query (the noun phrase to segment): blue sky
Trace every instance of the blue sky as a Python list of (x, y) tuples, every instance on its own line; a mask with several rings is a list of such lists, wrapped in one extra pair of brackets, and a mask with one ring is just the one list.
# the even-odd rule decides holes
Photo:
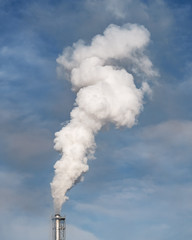
[(0, 0), (0, 7), (0, 104), (0, 125), (1, 129), (0, 150), (0, 239), (7, 240), (11, 239), (24, 240), (28, 234), (28, 240), (39, 239), (51, 239), (51, 230), (50, 219), (53, 209), (50, 186), (53, 176), (53, 166), (59, 155), (53, 148), (54, 133), (60, 129), (63, 123), (69, 120), (69, 115), (74, 103), (75, 95), (71, 90), (70, 83), (56, 75), (56, 59), (65, 47), (70, 46), (79, 39), (84, 39), (88, 44), (94, 35), (102, 33), (110, 23), (121, 25), (128, 23), (143, 24), (151, 32), (151, 41), (146, 52), (160, 74), (152, 83), (153, 94), (151, 99), (146, 98), (144, 108), (138, 119), (138, 124), (131, 129), (116, 129), (112, 126), (107, 126), (96, 137), (97, 147), (95, 155), (96, 159), (90, 161), (90, 170), (85, 176), (84, 181), (75, 186), (69, 193), (70, 200), (63, 206), (62, 214), (67, 216), (67, 239), (94, 240), (122, 239), (139, 240), (151, 239), (158, 240), (190, 240), (192, 236), (191, 224), (192, 218), (192, 160), (192, 114), (191, 110), (192, 72), (192, 29), (192, 1), (134, 0), (59, 0), (55, 1), (45, 0), (34, 1), (14, 0)]

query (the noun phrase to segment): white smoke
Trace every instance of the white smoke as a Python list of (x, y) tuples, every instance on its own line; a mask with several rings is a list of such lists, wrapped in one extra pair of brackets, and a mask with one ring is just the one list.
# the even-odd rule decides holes
[(63, 53), (57, 60), (57, 61), (68, 74), (74, 91), (78, 91), (74, 107), (71, 113), (71, 119), (68, 124), (55, 134), (55, 149), (62, 153), (62, 158), (55, 163), (55, 175), (51, 184), (52, 194), (54, 201), (55, 211), (60, 212), (63, 203), (68, 199), (66, 193), (80, 178), (89, 168), (87, 162), (93, 155), (95, 147), (94, 135), (108, 122), (115, 124), (118, 127), (125, 126), (130, 128), (136, 123), (136, 119), (143, 107), (143, 97), (145, 92), (149, 92), (150, 88), (145, 80), (139, 89), (136, 87), (133, 76), (124, 69), (113, 65), (115, 64), (122, 63), (123, 58), (127, 60), (131, 67), (131, 72), (140, 75), (141, 71), (144, 76), (150, 77), (156, 74), (152, 69), (152, 63), (143, 52), (149, 41), (150, 34), (144, 27), (133, 24), (126, 24), (121, 27), (114, 25), (109, 25), (102, 35), (98, 35), (93, 38), (89, 47), (81, 40), (74, 44), (73, 47), (66, 48)]

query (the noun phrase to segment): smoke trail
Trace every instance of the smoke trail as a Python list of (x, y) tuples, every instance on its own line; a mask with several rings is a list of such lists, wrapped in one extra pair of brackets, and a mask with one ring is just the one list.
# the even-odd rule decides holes
[(144, 93), (150, 90), (148, 84), (144, 81), (138, 89), (134, 82), (133, 75), (129, 73), (124, 69), (113, 65), (120, 63), (125, 58), (130, 65), (132, 73), (139, 75), (141, 72), (146, 76), (150, 77), (156, 74), (152, 69), (152, 62), (144, 55), (143, 51), (149, 41), (150, 34), (144, 27), (133, 24), (126, 24), (121, 27), (114, 25), (109, 25), (102, 35), (98, 35), (93, 38), (90, 46), (85, 45), (82, 40), (65, 49), (63, 53), (57, 60), (67, 73), (72, 84), (72, 89), (77, 92), (75, 105), (71, 113), (71, 119), (68, 124), (55, 134), (55, 149), (62, 153), (62, 158), (55, 163), (55, 175), (51, 184), (52, 194), (54, 201), (55, 211), (60, 212), (62, 204), (67, 200), (66, 193), (88, 169), (87, 160), (93, 156), (95, 145), (94, 135), (109, 121), (119, 127), (124, 126), (131, 127), (136, 123), (136, 119), (143, 106), (143, 97)]

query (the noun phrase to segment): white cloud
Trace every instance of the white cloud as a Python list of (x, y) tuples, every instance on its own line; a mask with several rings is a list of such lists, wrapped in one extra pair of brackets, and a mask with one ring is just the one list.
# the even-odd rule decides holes
[[(187, 118), (182, 113), (188, 104), (188, 115), (190, 118), (191, 75), (191, 64), (186, 71), (190, 75), (186, 81), (177, 76), (177, 69), (183, 69), (183, 54), (187, 51), (189, 56), (191, 30), (187, 29), (187, 14), (191, 13), (190, 8), (181, 10), (175, 8), (171, 9), (166, 5), (166, 1), (142, 1), (124, 0), (89, 1), (91, 5), (85, 10), (82, 1), (78, 1), (82, 8), (78, 10), (79, 6), (71, 13), (72, 9), (67, 8), (65, 3), (47, 5), (47, 1), (23, 5), (26, 9), (22, 8), (20, 26), (17, 20), (15, 25), (19, 26), (17, 33), (24, 27), (29, 30), (20, 35), (20, 39), (26, 40), (24, 35), (30, 32), (35, 32), (33, 39), (28, 34), (27, 42), (35, 45), (26, 46), (17, 38), (17, 46), (9, 44), (6, 40), (15, 38), (13, 33), (5, 37), (6, 48), (1, 49), (1, 58), (9, 57), (8, 62), (2, 61), (2, 65), (0, 72), (0, 79), (4, 78), (2, 96), (9, 94), (12, 105), (14, 93), (17, 100), (25, 89), (17, 93), (12, 86), (7, 86), (7, 80), (24, 79), (29, 88), (42, 83), (43, 78), (31, 81), (31, 75), (27, 66), (33, 66), (32, 72), (36, 69), (47, 72), (46, 76), (50, 74), (49, 68), (50, 64), (46, 59), (60, 51), (64, 44), (68, 44), (80, 37), (90, 39), (94, 34), (103, 30), (108, 23), (119, 23), (127, 21), (141, 23), (147, 27), (151, 32), (153, 52), (155, 60), (162, 70), (170, 74), (161, 80), (169, 84), (160, 89), (158, 93), (154, 93), (154, 105), (156, 110), (149, 112), (147, 119), (151, 118), (154, 123), (162, 117), (161, 112), (166, 113), (168, 117)], [(100, 232), (104, 239), (126, 239), (136, 240), (151, 239), (160, 240), (181, 239), (190, 240), (192, 235), (191, 225), (191, 165), (191, 121), (174, 120), (148, 127), (128, 141), (122, 137), (119, 142), (113, 139), (115, 145), (124, 144), (124, 148), (116, 152), (117, 168), (124, 166), (123, 173), (129, 166), (135, 169), (135, 179), (129, 179), (111, 182), (106, 187), (106, 191), (104, 195), (98, 197), (96, 192), (94, 201), (86, 202), (86, 198), (89, 192), (81, 192), (81, 199), (84, 203), (76, 203), (76, 210), (69, 212), (70, 216), (74, 214), (82, 222), (88, 224), (90, 230), (96, 234)], [(41, 213), (46, 201), (40, 193), (26, 191), (24, 184), (28, 177), (6, 171), (0, 171), (0, 182), (1, 193), (0, 202), (1, 216), (0, 225), (1, 239), (6, 240), (14, 239), (24, 240), (24, 231), (30, 240), (39, 238), (43, 240), (48, 239), (47, 218), (31, 220), (34, 216), (19, 216), (18, 209), (37, 209)], [(12, 131), (12, 127), (18, 128), (16, 122), (21, 120), (24, 105), (19, 105), (21, 112), (17, 113), (18, 102), (16, 100), (13, 111), (1, 111), (1, 122), (3, 119), (3, 130), (12, 134), (13, 138), (6, 135), (6, 148), (2, 142), (1, 147), (9, 150), (13, 160), (17, 155), (24, 160), (31, 155), (40, 154), (41, 150), (37, 144), (37, 138), (42, 145), (42, 151), (48, 151), (51, 143), (48, 139), (49, 132), (40, 129), (41, 138), (36, 132), (32, 132), (37, 121), (24, 124), (30, 127), (27, 131), (16, 133)], [(68, 235), (72, 239), (97, 239), (94, 235), (86, 231), (84, 227), (78, 228), (74, 226), (69, 226)], [(113, 179), (128, 177), (132, 169), (126, 174), (119, 173)], [(32, 100), (31, 94), (22, 97), (23, 103)], [(102, 170), (109, 180), (110, 172), (107, 167)], [(68, 104), (68, 99), (61, 104), (60, 110)], [(8, 125), (10, 114), (13, 119), (12, 124)], [(12, 12), (6, 12), (10, 22)], [(32, 103), (37, 106), (41, 105), (38, 100)], [(36, 206), (39, 201), (45, 202), (39, 207)], [(19, 67), (14, 62), (10, 63), (11, 58), (15, 59)], [(41, 53), (45, 54), (50, 50), (46, 57), (41, 57)], [(175, 81), (181, 82), (176, 89)], [(188, 94), (188, 101), (182, 99)], [(0, 1), (0, 5), (10, 1)], [(32, 105), (28, 104), (26, 108), (31, 109)], [(186, 36), (189, 42), (185, 46)], [(1, 159), (8, 163), (8, 158)], [(41, 182), (40, 178), (33, 185)], [(112, 147), (108, 152), (114, 153)], [(183, 48), (183, 52), (175, 52)], [(19, 83), (16, 87), (23, 88)], [(178, 44), (173, 44), (173, 38)], [(37, 35), (42, 41), (38, 42)], [(53, 101), (54, 109), (57, 104)], [(10, 227), (7, 231), (7, 222)], [(2, 31), (2, 39), (4, 36), (4, 31)], [(99, 162), (101, 170), (103, 165)], [(102, 183), (106, 180), (99, 179)], [(78, 190), (79, 185), (73, 193)], [(187, 32), (187, 36), (183, 33)], [(37, 122), (41, 122), (41, 118)]]
[[(154, 162), (159, 167), (167, 167), (172, 164), (173, 166), (178, 167), (180, 163), (189, 163), (190, 159), (192, 140), (191, 131), (192, 133), (192, 122), (187, 120), (168, 120), (170, 121), (160, 123), (160, 124), (149, 126), (142, 129), (138, 129), (136, 139), (137, 139), (136, 143), (130, 145), (116, 151), (116, 156), (125, 161), (127, 160), (127, 156), (131, 156), (129, 158), (131, 162), (131, 157), (134, 162), (136, 158), (136, 162), (141, 161), (147, 163), (148, 161), (149, 165), (154, 166)], [(183, 165), (185, 167), (187, 166)]]
[(26, 181), (30, 181), (31, 175), (23, 174), (12, 171), (4, 170), (0, 170), (0, 191), (1, 195), (0, 200), (0, 209), (1, 213), (0, 222), (0, 226), (1, 238), (4, 240), (14, 239), (17, 240), (22, 240), (26, 239), (33, 240), (39, 238), (43, 240), (47, 239), (51, 240), (51, 223), (49, 226), (50, 218), (50, 209), (46, 207), (49, 205), (47, 199), (46, 192), (40, 188), (35, 189), (31, 186), (26, 185)]
[(1, 234), (1, 238), (4, 240), (8, 240), (12, 239), (19, 240), (25, 240), (26, 238), (29, 240), (39, 239), (46, 240), (51, 240), (51, 224), (49, 227), (48, 221), (47, 219), (42, 217), (40, 219), (39, 217), (33, 218), (31, 216), (27, 216), (20, 214), (15, 214), (14, 211), (7, 212), (1, 211), (0, 228)]
[(72, 240), (76, 239), (81, 240), (98, 240), (98, 238), (93, 234), (87, 231), (81, 229), (75, 226), (71, 225), (67, 225), (66, 230), (66, 236), (68, 240)]
[[(111, 230), (111, 234), (103, 227), (106, 221), (116, 227), (120, 233), (120, 236), (122, 231), (122, 239), (126, 239), (125, 236), (129, 236), (133, 240), (152, 238), (157, 240), (168, 239), (179, 239), (183, 237), (190, 240), (191, 232), (189, 223), (191, 218), (192, 208), (191, 200), (192, 196), (191, 161), (191, 153), (192, 140), (191, 136), (192, 128), (192, 122), (184, 120), (171, 120), (155, 125), (146, 127), (138, 130), (132, 142), (128, 141), (130, 145), (122, 149), (119, 149), (115, 156), (118, 162), (117, 166), (122, 166), (124, 173), (127, 169), (127, 175), (119, 176), (119, 180), (109, 181), (103, 182), (102, 189), (97, 196), (86, 202), (76, 201), (74, 205), (77, 214), (83, 215), (82, 223), (92, 226), (97, 222), (97, 228), (93, 229), (93, 232), (102, 232), (105, 240), (115, 236), (115, 230)], [(126, 143), (126, 135), (122, 142)], [(128, 178), (129, 174), (133, 172), (135, 173)]]
[[(92, 1), (90, 0), (86, 0), (86, 5), (89, 10), (95, 13), (100, 11), (100, 15), (103, 14), (108, 17), (115, 19), (114, 18), (130, 22), (138, 23), (143, 24), (148, 28), (152, 29), (155, 33), (164, 33), (171, 29), (169, 28), (172, 26), (174, 17), (172, 12), (169, 8), (165, 1), (161, 0), (149, 1), (145, 2), (138, 0), (101, 0), (97, 1), (97, 0)], [(158, 24), (158, 29), (157, 27)]]
[(18, 193), (20, 189), (22, 183), (24, 179), (24, 176), (22, 176), (19, 174), (13, 172), (3, 171), (1, 169), (0, 174), (0, 190), (1, 194), (0, 203), (0, 208), (3, 210), (11, 208), (16, 204), (18, 205), (19, 200), (20, 202), (20, 197)]
[(177, 144), (184, 142), (187, 144), (192, 144), (192, 137), (191, 133), (192, 129), (192, 121), (186, 120), (168, 120), (170, 121), (163, 122), (157, 125), (147, 127), (143, 130), (141, 135), (143, 139), (151, 140), (158, 139), (164, 141), (169, 141), (169, 143), (179, 143)]
[[(123, 179), (125, 180), (110, 182), (106, 187), (106, 193), (95, 199), (94, 201), (86, 203), (80, 203), (76, 202), (75, 208), (78, 213), (84, 216), (82, 222), (87, 221), (84, 219), (98, 219), (95, 221), (93, 220), (92, 225), (97, 224), (93, 231), (106, 232), (110, 231), (104, 228), (106, 220), (109, 226), (111, 224), (116, 227), (114, 230), (109, 227), (112, 237), (116, 235), (116, 228), (121, 236), (125, 239), (123, 236), (128, 236), (132, 239), (142, 239), (142, 235), (145, 238), (164, 239), (166, 236), (180, 238), (177, 236), (182, 236), (184, 230), (186, 236), (191, 233), (189, 225), (192, 206), (191, 202), (192, 192), (192, 184), (174, 184), (164, 184), (154, 183), (153, 180), (147, 179)], [(182, 221), (184, 226), (181, 225)]]
[(32, 177), (30, 174), (23, 174), (12, 171), (5, 170), (1, 170), (0, 173), (0, 190), (1, 194), (0, 203), (0, 208), (3, 213), (8, 214), (12, 211), (15, 212), (19, 212), (23, 213), (23, 212), (32, 214), (39, 215), (39, 211), (41, 208), (42, 214), (45, 210), (44, 205), (49, 205), (49, 198), (48, 200), (46, 194), (46, 189), (36, 188), (27, 186), (26, 184), (27, 180), (29, 183)]
[(8, 134), (4, 140), (9, 151), (22, 161), (26, 161), (27, 163), (27, 159), (38, 155), (39, 154), (45, 153), (51, 150), (52, 148), (52, 142), (51, 140), (49, 131), (45, 129), (40, 129), (32, 127), (34, 128), (32, 129), (22, 130), (18, 132), (15, 132)]

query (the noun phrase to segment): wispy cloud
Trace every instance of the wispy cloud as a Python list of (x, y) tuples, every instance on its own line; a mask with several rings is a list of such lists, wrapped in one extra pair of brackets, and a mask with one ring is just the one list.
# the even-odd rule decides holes
[[(0, 173), (0, 190), (1, 194), (0, 203), (0, 207), (1, 211), (5, 214), (9, 214), (12, 212), (17, 215), (20, 211), (21, 214), (33, 214), (37, 216), (39, 216), (39, 212), (43, 205), (49, 205), (48, 199), (45, 203), (46, 197), (44, 196), (48, 193), (46, 193), (47, 189), (44, 190), (35, 188), (34, 186), (28, 187), (27, 185), (27, 181), (28, 183), (32, 180), (32, 175), (30, 174), (26, 174), (18, 173), (15, 171), (1, 170)], [(45, 212), (45, 207), (41, 212)]]
[(66, 236), (67, 234), (67, 239), (71, 240), (75, 239), (86, 240), (98, 240), (98, 238), (93, 234), (87, 231), (81, 229), (75, 226), (71, 225), (67, 225), (67, 229)]
[[(64, 209), (67, 214), (67, 222), (71, 223), (68, 233), (68, 238), (97, 239), (130, 239), (134, 240), (153, 239), (158, 240), (183, 239), (187, 240), (191, 239), (192, 233), (190, 224), (191, 220), (191, 146), (192, 142), (191, 135), (192, 128), (191, 117), (191, 89), (192, 85), (191, 58), (191, 1), (176, 1), (150, 0), (146, 1), (134, 0), (103, 0), (57, 1), (51, 2), (47, 0), (33, 1), (0, 0), (1, 35), (0, 44), (0, 113), (1, 137), (0, 141), (1, 159), (0, 184), (0, 207), (1, 211), (0, 228), (0, 238), (4, 240), (16, 239), (24, 240), (23, 231), (28, 231), (28, 236), (30, 240), (38, 238), (49, 239), (49, 220), (51, 209), (51, 199), (49, 191), (49, 183), (53, 174), (52, 165), (59, 156), (52, 149), (52, 140), (54, 136), (54, 132), (60, 128), (60, 123), (69, 119), (69, 113), (73, 105), (74, 96), (71, 92), (69, 83), (56, 79), (56, 59), (61, 50), (81, 38), (88, 44), (94, 35), (102, 32), (111, 23), (121, 25), (128, 22), (142, 24), (151, 32), (151, 40), (148, 53), (160, 74), (159, 82), (153, 88), (153, 95), (151, 101), (147, 101), (137, 126), (131, 130), (109, 128), (97, 136), (98, 147), (96, 153), (97, 160), (90, 162), (90, 170), (82, 184), (70, 192), (71, 201), (67, 202)], [(7, 232), (7, 221), (10, 225)]]
[[(106, 233), (108, 237), (114, 235), (117, 228), (121, 237), (121, 230), (132, 239), (141, 239), (142, 236), (156, 238), (157, 234), (160, 239), (167, 236), (169, 240), (171, 236), (178, 239), (183, 235), (183, 227), (180, 225), (184, 220), (185, 224), (185, 231), (184, 236), (188, 236), (190, 233), (190, 228), (188, 222), (190, 222), (191, 209), (192, 205), (190, 200), (192, 196), (192, 188), (191, 184), (184, 186), (181, 184), (167, 184), (162, 185), (154, 182), (148, 179), (143, 179), (139, 180), (135, 179), (125, 179), (127, 180), (111, 182), (106, 189), (106, 193), (93, 201), (88, 203), (76, 203), (75, 208), (76, 210), (85, 216), (83, 222), (87, 219), (92, 219), (93, 222), (97, 221), (97, 230), (95, 227), (94, 231), (102, 231), (104, 223), (102, 219), (107, 219), (108, 224), (112, 223), (116, 225), (116, 229), (110, 229), (111, 233)], [(125, 231), (125, 223), (128, 227), (127, 231)], [(136, 229), (140, 231), (138, 233)]]

